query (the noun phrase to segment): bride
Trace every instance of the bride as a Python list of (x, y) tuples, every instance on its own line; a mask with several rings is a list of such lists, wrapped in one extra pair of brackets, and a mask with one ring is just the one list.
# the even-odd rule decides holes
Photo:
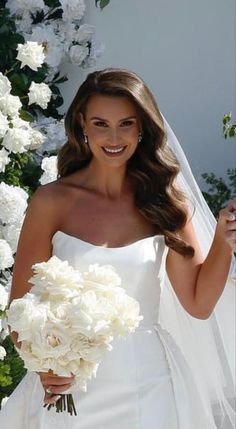
[[(115, 266), (127, 285), (128, 293), (139, 300), (145, 323), (127, 341), (116, 340), (112, 351), (108, 353), (98, 369), (97, 377), (88, 384), (88, 392), (73, 392), (79, 415), (70, 418), (65, 413), (57, 415), (53, 407), (48, 411), (42, 404), (56, 403), (61, 394), (72, 387), (74, 377), (64, 378), (52, 373), (28, 373), (10, 397), (0, 414), (0, 425), (9, 429), (48, 429), (69, 427), (73, 429), (193, 429), (233, 429), (235, 415), (233, 408), (232, 352), (226, 347), (225, 310), (230, 321), (229, 335), (233, 335), (233, 320), (232, 301), (234, 290), (229, 277), (236, 245), (236, 198), (220, 211), (217, 224), (205, 203), (175, 136), (160, 112), (152, 94), (140, 77), (130, 71), (111, 68), (91, 73), (80, 87), (66, 115), (65, 123), (68, 141), (60, 150), (58, 156), (58, 179), (37, 189), (30, 202), (20, 236), (14, 268), (10, 301), (23, 296), (30, 288), (28, 280), (32, 275), (31, 267), (34, 263), (47, 260), (54, 254), (67, 261), (75, 267), (87, 267), (91, 262), (110, 263)], [(20, 347), (16, 333), (11, 332), (16, 347)]]

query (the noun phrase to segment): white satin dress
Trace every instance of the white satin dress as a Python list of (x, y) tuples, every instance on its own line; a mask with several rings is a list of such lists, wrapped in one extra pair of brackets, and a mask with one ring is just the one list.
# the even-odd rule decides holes
[(217, 429), (213, 421), (209, 421), (189, 368), (181, 351), (170, 334), (161, 327), (158, 321), (161, 287), (165, 274), (165, 262), (168, 249), (165, 245), (163, 236), (147, 237), (124, 247), (110, 248), (94, 245), (57, 230), (52, 239), (53, 253), (76, 268), (84, 270), (92, 263), (111, 264), (115, 267), (123, 282), (128, 294), (140, 302), (140, 312), (144, 317), (136, 331), (126, 338), (114, 339), (113, 350), (106, 353), (105, 357), (98, 369), (96, 378), (88, 381), (87, 392), (78, 391), (73, 393), (78, 416), (71, 416), (66, 412), (56, 414), (55, 409), (48, 410), (43, 407), (44, 392), (37, 373), (27, 373), (8, 400), (0, 413), (0, 427), (6, 429), (178, 429)]

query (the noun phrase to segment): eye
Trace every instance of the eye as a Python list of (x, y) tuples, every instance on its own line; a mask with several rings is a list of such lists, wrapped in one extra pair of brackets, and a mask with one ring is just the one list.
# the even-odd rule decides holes
[(107, 127), (107, 124), (103, 121), (97, 121), (93, 123), (95, 124), (94, 125), (98, 127)]
[(130, 120), (125, 120), (127, 121), (123, 121), (121, 124), (122, 127), (128, 127), (132, 125), (133, 125), (134, 121)]

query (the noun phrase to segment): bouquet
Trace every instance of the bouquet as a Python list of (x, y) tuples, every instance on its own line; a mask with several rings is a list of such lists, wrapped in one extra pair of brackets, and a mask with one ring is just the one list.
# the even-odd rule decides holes
[[(139, 315), (139, 303), (134, 299), (126, 294), (125, 289), (121, 287), (121, 280), (112, 265), (93, 264), (88, 267), (88, 271), (81, 272), (69, 265), (67, 260), (63, 261), (54, 255), (46, 262), (37, 263), (32, 266), (34, 275), (27, 281), (33, 285), (30, 291), (21, 298), (12, 301), (7, 312), (8, 323), (13, 331), (18, 332), (18, 341), (22, 341), (19, 353), (29, 371), (46, 372), (50, 370), (59, 376), (68, 376), (75, 375), (75, 386), (83, 391), (87, 392), (87, 380), (96, 377), (97, 370), (105, 352), (113, 349), (111, 343), (115, 336), (119, 337), (134, 332), (143, 316)], [(71, 414), (76, 414), (72, 393), (63, 394), (56, 404), (56, 412), (67, 410)], [(48, 409), (55, 405), (49, 404)]]

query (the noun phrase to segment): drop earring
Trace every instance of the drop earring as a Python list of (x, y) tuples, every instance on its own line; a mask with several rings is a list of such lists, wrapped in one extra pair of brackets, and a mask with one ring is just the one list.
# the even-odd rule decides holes
[(138, 141), (140, 143), (142, 139), (142, 134), (140, 133), (139, 132)]
[(88, 144), (88, 139), (86, 134), (84, 132), (84, 140), (85, 144)]

